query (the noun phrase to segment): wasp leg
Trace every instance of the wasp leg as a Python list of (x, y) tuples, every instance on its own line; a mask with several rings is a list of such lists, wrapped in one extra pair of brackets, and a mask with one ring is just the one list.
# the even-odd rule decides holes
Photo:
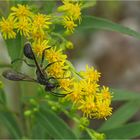
[(44, 60), (45, 56), (46, 49), (47, 50), (51, 48), (52, 47), (47, 47), (49, 48), (45, 48), (42, 53), (42, 56), (40, 65), (42, 68)]
[(55, 79), (53, 80), (57, 79), (58, 80), (61, 79), (69, 79), (70, 77), (57, 78), (53, 77), (49, 77), (47, 80)]
[(63, 62), (61, 61), (54, 61), (56, 62), (52, 62), (48, 64), (48, 65), (43, 68), (43, 71), (47, 69), (49, 67), (57, 62)]
[(29, 64), (26, 60), (27, 59), (16, 58), (18, 59), (16, 59), (12, 61), (11, 60), (11, 64), (12, 64), (18, 61), (22, 61), (26, 63), (28, 66), (33, 67), (37, 67), (33, 64)]
[(72, 92), (66, 94), (62, 94), (51, 91), (51, 93), (55, 96), (60, 97), (64, 97)]

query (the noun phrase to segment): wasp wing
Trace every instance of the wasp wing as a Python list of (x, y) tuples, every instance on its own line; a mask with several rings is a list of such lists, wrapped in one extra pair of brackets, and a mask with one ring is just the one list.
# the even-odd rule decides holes
[(2, 73), (2, 74), (6, 79), (14, 81), (25, 81), (34, 82), (38, 82), (36, 80), (30, 77), (29, 76), (22, 73), (11, 70), (7, 70)]

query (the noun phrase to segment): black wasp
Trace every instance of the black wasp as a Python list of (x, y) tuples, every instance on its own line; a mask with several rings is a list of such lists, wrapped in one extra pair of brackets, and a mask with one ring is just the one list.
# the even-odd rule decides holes
[(50, 48), (48, 48), (44, 49), (42, 53), (41, 63), (39, 64), (37, 61), (33, 51), (30, 43), (26, 43), (24, 46), (24, 55), (29, 59), (34, 60), (34, 63), (36, 64), (28, 64), (26, 60), (27, 59), (19, 59), (21, 58), (16, 59), (10, 63), (14, 63), (19, 60), (22, 61), (24, 61), (28, 66), (32, 67), (36, 67), (36, 79), (32, 78), (29, 76), (25, 74), (11, 70), (7, 70), (2, 73), (3, 76), (7, 79), (15, 81), (21, 81), (36, 82), (40, 84), (45, 86), (45, 91), (49, 91), (50, 92), (54, 95), (59, 97), (63, 97), (68, 94), (62, 94), (54, 92), (54, 88), (55, 89), (59, 87), (59, 84), (55, 82), (51, 82), (56, 79), (52, 77), (48, 77), (48, 76), (45, 70), (51, 65), (55, 63), (55, 62), (50, 63), (46, 66), (44, 68), (43, 64), (45, 55), (45, 51)]

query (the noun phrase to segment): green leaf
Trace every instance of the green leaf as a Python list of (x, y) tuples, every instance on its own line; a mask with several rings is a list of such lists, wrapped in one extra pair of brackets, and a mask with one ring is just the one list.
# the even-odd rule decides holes
[(10, 56), (11, 60), (13, 60), (20, 57), (23, 49), (23, 46), (21, 46), (21, 36), (19, 35), (18, 34), (16, 39), (10, 39), (6, 40), (6, 43), (9, 55)]
[(10, 138), (16, 139), (17, 138), (21, 138), (21, 132), (17, 123), (14, 116), (9, 112), (4, 111), (0, 111), (0, 123), (4, 125), (7, 129), (10, 135)]
[(96, 0), (89, 1), (85, 0), (84, 0), (82, 5), (81, 9), (84, 9), (95, 6), (96, 4)]
[(104, 132), (108, 140), (109, 139), (130, 139), (140, 136), (140, 122), (134, 122), (136, 123), (132, 123), (122, 126), (120, 126), (120, 127), (105, 131)]
[(101, 127), (100, 130), (103, 131), (109, 129), (115, 128), (120, 126), (124, 124), (126, 122), (139, 110), (140, 106), (140, 101), (138, 100), (134, 101), (132, 101), (125, 104), (121, 107), (115, 112), (113, 114)]
[(131, 100), (140, 100), (140, 94), (138, 93), (125, 90), (119, 89), (114, 89), (110, 90), (113, 92), (113, 99), (112, 97), (113, 101), (118, 101)]
[[(6, 43), (7, 48), (9, 56), (10, 56), (11, 60), (12, 61), (18, 58), (22, 58), (23, 56), (23, 49), (21, 36), (18, 34), (16, 38), (17, 39), (9, 39), (5, 41)], [(14, 69), (19, 70), (22, 64), (21, 62), (19, 63), (15, 63), (11, 65)]]
[(37, 122), (33, 128), (32, 130), (32, 134), (31, 139), (44, 139), (45, 138), (46, 139), (50, 139), (49, 134), (45, 131), (44, 127)]
[(59, 118), (56, 114), (47, 108), (44, 110), (45, 109), (41, 109), (41, 111), (37, 113), (37, 120), (40, 124), (40, 125), (44, 126), (44, 128), (48, 133), (51, 137), (51, 138), (64, 139), (75, 139), (76, 137), (72, 131), (63, 120)]
[(42, 3), (45, 5), (42, 7), (42, 11), (46, 11), (48, 15), (49, 14), (52, 13), (53, 10), (56, 5), (56, 1), (52, 0), (54, 1), (49, 1)]
[(140, 33), (133, 30), (129, 28), (119, 24), (111, 22), (111, 21), (105, 19), (92, 16), (83, 16), (82, 21), (78, 28), (76, 29), (80, 31), (82, 30), (84, 31), (88, 29), (101, 29), (106, 30), (113, 31), (125, 34), (136, 38), (140, 39)]
[[(0, 88), (0, 105), (3, 104), (3, 105), (6, 104), (6, 99), (3, 89)], [(0, 107), (1, 109), (1, 105)]]

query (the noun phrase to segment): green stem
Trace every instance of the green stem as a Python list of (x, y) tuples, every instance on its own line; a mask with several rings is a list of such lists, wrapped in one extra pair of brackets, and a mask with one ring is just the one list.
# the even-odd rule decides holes
[(64, 114), (68, 116), (71, 120), (72, 118), (74, 122), (75, 121), (77, 123), (79, 123), (79, 118), (74, 117), (70, 115), (71, 114), (58, 103), (60, 102), (48, 101), (43, 99), (40, 101), (46, 101), (50, 103), (48, 104), (53, 104), (59, 108), (60, 108), (63, 113), (64, 111)]
[(86, 131), (91, 138), (93, 140), (104, 140), (105, 139), (105, 135), (103, 133), (99, 133), (94, 130), (89, 128), (85, 128)]
[[(24, 105), (22, 101), (23, 100), (20, 100), (21, 115), (22, 125), (24, 135), (27, 136), (29, 135), (28, 130), (29, 132), (28, 127), (28, 123), (29, 123), (27, 119), (25, 118), (24, 113)], [(21, 99), (23, 98), (24, 94), (23, 90), (24, 92), (24, 88), (23, 84), (25, 83), (20, 83), (20, 92), (21, 94), (20, 99)], [(20, 42), (21, 42), (20, 45), (21, 43), (20, 47), (23, 47), (24, 43), (24, 38), (21, 37)], [(20, 50), (19, 58), (22, 58), (23, 56), (23, 49)], [(19, 64), (19, 69), (21, 69), (22, 64), (22, 62), (20, 66)]]

